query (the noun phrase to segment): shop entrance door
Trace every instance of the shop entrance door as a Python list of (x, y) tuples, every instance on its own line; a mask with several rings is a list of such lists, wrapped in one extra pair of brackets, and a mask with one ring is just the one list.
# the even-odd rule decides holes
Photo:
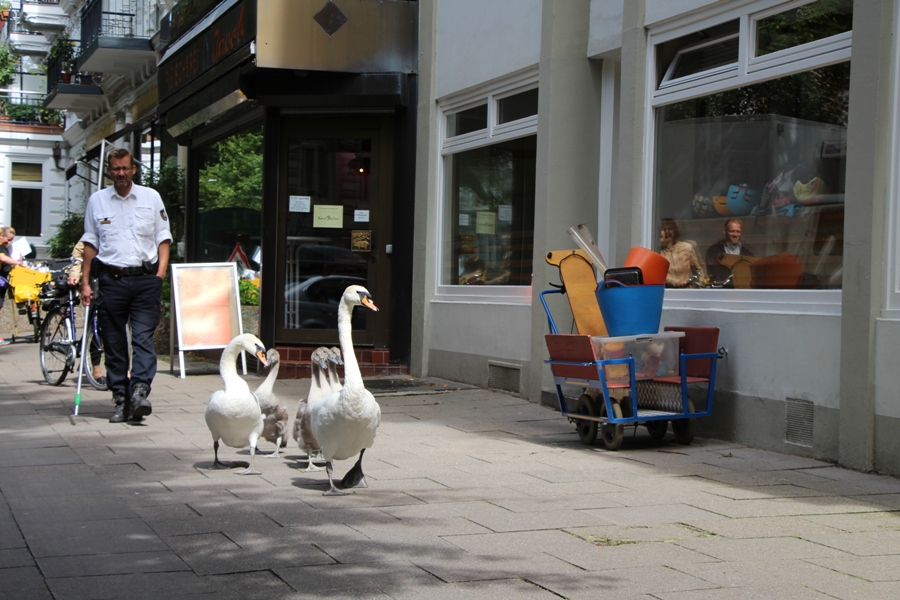
[(385, 248), (391, 244), (393, 147), (389, 118), (298, 118), (285, 120), (280, 151), (278, 207), (279, 221), (278, 300), (276, 326), (276, 342), (321, 345), (338, 345), (337, 316), (339, 299), (347, 285), (360, 284), (368, 289), (380, 311), (375, 313), (363, 308), (355, 308), (352, 321), (354, 345), (388, 347), (390, 326), (390, 257)]

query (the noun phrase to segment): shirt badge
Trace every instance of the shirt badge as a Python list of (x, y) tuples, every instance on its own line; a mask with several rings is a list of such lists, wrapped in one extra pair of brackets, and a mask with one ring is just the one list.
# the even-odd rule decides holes
[(111, 223), (111, 220), (108, 218), (104, 218), (99, 221), (100, 226), (101, 225), (107, 225)]
[(162, 209), (158, 212), (160, 212), (160, 215), (163, 221), (167, 221), (167, 215), (165, 209)]

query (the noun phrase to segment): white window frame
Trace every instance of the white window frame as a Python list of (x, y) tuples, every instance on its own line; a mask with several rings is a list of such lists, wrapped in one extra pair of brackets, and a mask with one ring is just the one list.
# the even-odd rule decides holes
[[(887, 215), (885, 229), (886, 240), (884, 262), (886, 270), (885, 292), (883, 300), (882, 318), (900, 319), (900, 259), (896, 256), (900, 249), (900, 208), (898, 204), (897, 196), (900, 191), (900, 169), (897, 164), (900, 159), (900, 89), (894, 84), (891, 96), (892, 118), (890, 140), (887, 161), (889, 176), (886, 188), (886, 207)], [(892, 82), (900, 81), (900, 21), (895, 19), (892, 54)]]
[[(37, 238), (43, 240), (47, 227), (47, 214), (48, 210), (47, 201), (47, 183), (48, 173), (44, 160), (39, 160), (33, 155), (8, 155), (7, 170), (8, 174), (6, 196), (8, 200), (7, 205), (7, 223), (11, 225), (13, 203), (12, 192), (13, 188), (32, 189), (41, 189), (40, 235), (35, 235), (17, 231), (16, 237)], [(41, 166), (42, 182), (14, 181), (12, 177), (13, 163), (20, 163), (37, 164)]]
[[(643, 222), (641, 240), (644, 247), (657, 248), (659, 240), (658, 226), (652, 222), (653, 207), (653, 178), (655, 170), (656, 110), (667, 105), (851, 60), (852, 31), (768, 54), (762, 57), (755, 57), (756, 23), (761, 19), (802, 6), (816, 0), (755, 0), (741, 3), (737, 6), (714, 9), (698, 15), (690, 15), (651, 29), (648, 35), (646, 85), (649, 92), (645, 113), (645, 156), (643, 178)], [(668, 289), (664, 305), (669, 309), (688, 309), (785, 314), (841, 315), (842, 290), (688, 290)], [(682, 37), (690, 33), (735, 20), (739, 20), (740, 47), (737, 67), (726, 71), (684, 82), (678, 81), (660, 90), (656, 84), (657, 63), (655, 48), (661, 43)]]
[[(442, 284), (446, 244), (444, 237), (447, 204), (446, 165), (452, 155), (466, 151), (537, 134), (538, 114), (498, 125), (498, 100), (538, 88), (538, 73), (536, 67), (495, 82), (489, 85), (438, 100), (438, 137), (440, 145), (440, 157), (437, 174), (438, 188), (438, 202), (436, 233), (439, 240), (435, 266), (435, 300), (524, 305), (531, 305), (532, 286), (487, 285), (471, 286)], [(447, 116), (483, 104), (486, 100), (488, 109), (487, 128), (457, 136), (447, 136)]]

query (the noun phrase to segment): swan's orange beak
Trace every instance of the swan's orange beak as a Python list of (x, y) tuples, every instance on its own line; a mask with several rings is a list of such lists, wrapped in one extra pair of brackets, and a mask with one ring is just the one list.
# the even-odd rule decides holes
[(264, 350), (259, 350), (255, 353), (258, 359), (263, 365), (263, 366), (268, 367), (269, 365), (268, 361), (266, 357), (265, 352)]
[(360, 296), (360, 301), (362, 305), (376, 312), (380, 311), (379, 310), (372, 300), (371, 296), (361, 293)]

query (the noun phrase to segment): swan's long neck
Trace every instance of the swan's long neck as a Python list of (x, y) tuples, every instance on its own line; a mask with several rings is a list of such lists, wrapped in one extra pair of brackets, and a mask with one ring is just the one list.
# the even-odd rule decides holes
[(279, 369), (280, 361), (274, 360), (269, 368), (269, 371), (265, 380), (261, 383), (256, 392), (258, 396), (270, 396), (272, 393)]
[(357, 389), (364, 388), (364, 386), (358, 363), (355, 354), (352, 339), (352, 307), (345, 302), (341, 302), (338, 313), (338, 320), (339, 340), (343, 356), (344, 368), (344, 388)]
[(242, 349), (239, 345), (229, 345), (224, 349), (220, 359), (219, 370), (225, 384), (226, 391), (229, 387), (238, 386), (246, 387), (249, 391), (249, 387), (243, 379), (237, 374), (236, 367), (236, 360), (239, 353)]

